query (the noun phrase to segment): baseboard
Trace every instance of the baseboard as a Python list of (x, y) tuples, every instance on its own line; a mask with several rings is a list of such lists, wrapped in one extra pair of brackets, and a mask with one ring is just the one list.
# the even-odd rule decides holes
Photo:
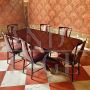
[(84, 50), (90, 51), (90, 48), (84, 48)]

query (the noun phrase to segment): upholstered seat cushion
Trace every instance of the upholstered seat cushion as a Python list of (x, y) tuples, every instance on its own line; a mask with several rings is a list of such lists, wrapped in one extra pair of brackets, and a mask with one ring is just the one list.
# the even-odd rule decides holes
[[(47, 57), (46, 64), (49, 69), (50, 69), (51, 73), (55, 73), (55, 70), (58, 69), (60, 71), (64, 72), (65, 71), (65, 67), (64, 67), (63, 63), (56, 59), (55, 58)], [(57, 67), (58, 67), (58, 68), (57, 69)]]
[(36, 62), (42, 60), (44, 57), (45, 53), (43, 49), (39, 47), (33, 47), (33, 50), (32, 48), (30, 52), (29, 50), (29, 54), (33, 54), (31, 55), (33, 58), (34, 62)]
[(77, 62), (75, 59), (75, 55), (72, 53), (69, 54), (59, 54), (59, 56), (57, 57), (64, 59), (62, 60), (67, 60), (65, 61), (69, 62), (70, 65), (74, 62), (75, 65)]
[(34, 46), (34, 49), (40, 51), (42, 53), (44, 53), (44, 49), (38, 46)]

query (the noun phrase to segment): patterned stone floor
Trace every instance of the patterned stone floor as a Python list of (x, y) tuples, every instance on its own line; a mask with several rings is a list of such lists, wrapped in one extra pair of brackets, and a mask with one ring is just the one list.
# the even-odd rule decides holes
[[(76, 73), (74, 80), (74, 82), (71, 81), (71, 75), (68, 75), (61, 72), (62, 73), (56, 74), (55, 75), (50, 73), (51, 72), (44, 70), (46, 69), (43, 69), (39, 71), (34, 74), (33, 78), (32, 80), (30, 75), (27, 75), (22, 72), (22, 68), (23, 60), (15, 64), (15, 68), (17, 69), (13, 69), (12, 65), (12, 61), (10, 60), (11, 65), (7, 64), (6, 60), (7, 60), (6, 54), (6, 50), (4, 46), (4, 43), (0, 43), (0, 72), (0, 90), (90, 90), (90, 53), (89, 51), (85, 51), (81, 59), (81, 67), (80, 67), (81, 69), (79, 77)], [(28, 66), (28, 67), (25, 71), (25, 72), (30, 73), (30, 66)], [(18, 56), (16, 56), (16, 60), (20, 60), (22, 59)], [(34, 69), (39, 68), (40, 68), (39, 66), (35, 65), (34, 64)]]

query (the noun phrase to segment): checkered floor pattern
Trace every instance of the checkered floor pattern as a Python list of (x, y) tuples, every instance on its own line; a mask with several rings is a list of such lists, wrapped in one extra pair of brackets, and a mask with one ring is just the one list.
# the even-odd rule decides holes
[[(11, 65), (7, 64), (7, 61), (6, 52), (0, 52), (0, 90), (75, 90), (75, 86), (73, 84), (70, 79), (71, 78), (70, 76), (72, 75), (68, 75), (61, 73), (60, 73), (56, 75), (51, 74), (50, 72), (45, 70), (46, 69), (43, 69), (35, 73), (34, 74), (34, 75), (32, 80), (30, 75), (27, 75), (22, 72), (22, 70), (23, 60), (15, 64), (15, 68), (17, 69), (13, 69), (12, 64), (12, 60), (10, 60)], [(76, 73), (75, 77), (75, 81), (85, 81), (90, 80), (90, 56), (87, 56), (87, 54), (84, 54), (82, 60), (81, 65), (81, 69), (79, 77)], [(30, 73), (30, 65), (25, 71), (25, 72)], [(21, 58), (18, 56), (16, 56), (16, 60), (20, 60)], [(40, 68), (36, 65), (34, 65), (34, 68)]]

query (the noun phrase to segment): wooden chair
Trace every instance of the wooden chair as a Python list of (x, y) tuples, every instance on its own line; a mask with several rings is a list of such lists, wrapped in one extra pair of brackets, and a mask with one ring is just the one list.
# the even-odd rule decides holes
[(72, 66), (72, 74), (71, 72), (72, 76), (72, 82), (74, 79), (74, 69), (76, 64), (78, 64), (78, 76), (80, 73), (80, 60), (83, 53), (86, 42), (86, 40), (84, 41), (83, 42), (80, 48), (79, 49), (78, 51), (77, 48), (79, 46), (76, 46), (76, 48), (75, 53), (71, 53), (64, 55), (66, 54), (61, 54), (60, 53), (59, 58), (64, 60), (65, 63), (67, 63)]
[[(13, 59), (13, 67), (15, 70), (15, 63), (17, 63), (19, 61), (15, 62), (15, 55), (20, 53), (22, 51), (21, 48), (21, 44), (14, 44), (10, 43), (10, 39), (8, 38), (11, 38), (7, 35), (3, 33), (2, 34), (4, 38), (5, 43), (7, 51), (7, 63), (10, 64), (9, 62), (10, 56), (9, 55), (11, 52)], [(20, 59), (20, 61), (21, 61), (21, 60)]]
[[(24, 72), (26, 67), (30, 64), (31, 64), (31, 74), (28, 75), (31, 75), (31, 80), (32, 78), (34, 73), (44, 68), (44, 66), (39, 69), (35, 71), (34, 70), (34, 64), (36, 64), (36, 63), (44, 58), (45, 52), (40, 49), (42, 48), (39, 48), (35, 47), (37, 48), (33, 47), (29, 47), (28, 49), (27, 43), (21, 39), (22, 47), (23, 61), (24, 59), (23, 69), (23, 73), (27, 74), (27, 75), (29, 74)], [(25, 61), (29, 62), (29, 64), (27, 64), (26, 66)]]
[(50, 28), (50, 26), (46, 24), (40, 24), (40, 29), (41, 31), (45, 31), (49, 32)]
[(47, 56), (46, 58), (46, 62), (47, 70), (48, 70), (53, 74), (55, 74), (59, 72), (59, 71), (64, 72), (65, 72), (65, 68), (62, 62), (56, 58), (54, 56), (54, 58), (50, 56)]
[(59, 27), (58, 34), (65, 36), (70, 37), (72, 29), (68, 27)]
[[(58, 34), (63, 36), (70, 37), (72, 29), (67, 27), (59, 27), (58, 32)], [(52, 54), (51, 52), (50, 55)]]
[[(40, 24), (40, 30), (43, 31), (49, 32), (50, 28), (50, 25), (44, 24)], [(41, 48), (41, 49), (46, 50), (45, 48)], [(38, 49), (38, 46), (36, 46), (37, 47)], [(39, 47), (39, 48), (40, 48), (41, 47)]]
[[(77, 52), (77, 47), (79, 46), (76, 46), (76, 48), (75, 53), (64, 53), (64, 52), (59, 54), (58, 57), (55, 58), (49, 57), (49, 60), (53, 60), (55, 63), (54, 64), (56, 64), (57, 61), (58, 64), (61, 63), (65, 66), (65, 64), (68, 64), (72, 66), (72, 73), (71, 71), (72, 79), (73, 82), (74, 78), (74, 69), (76, 64), (78, 64), (78, 76), (80, 73), (80, 60), (83, 53), (86, 42), (86, 40), (84, 41), (83, 42), (81, 46)], [(53, 65), (53, 66), (54, 66), (55, 65)]]

